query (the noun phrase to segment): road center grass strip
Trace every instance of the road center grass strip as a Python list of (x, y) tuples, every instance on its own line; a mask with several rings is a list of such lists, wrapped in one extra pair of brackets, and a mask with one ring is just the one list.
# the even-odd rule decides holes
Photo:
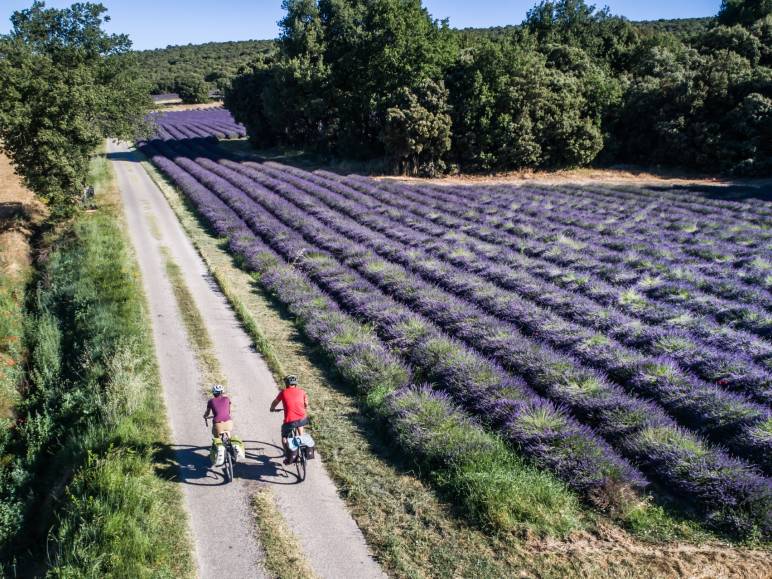
[(172, 257), (167, 247), (161, 247), (161, 251), (164, 257), (164, 265), (179, 310), (186, 329), (189, 344), (195, 354), (202, 380), (201, 386), (203, 393), (208, 393), (211, 385), (216, 384), (226, 385), (226, 380), (214, 350), (214, 346), (202, 316), (189, 289), (186, 284), (181, 270)]
[(79, 215), (52, 233), (46, 241), (45, 260), (40, 263), (28, 332), (31, 350), (27, 376), (28, 383), (15, 428), (3, 439), (3, 461), (0, 470), (0, 539), (5, 567), (20, 575), (49, 573), (54, 576), (102, 577), (107, 576), (138, 577), (146, 576), (191, 577), (194, 569), (184, 509), (178, 487), (164, 476), (161, 465), (169, 452), (167, 426), (157, 393), (160, 387), (145, 303), (136, 263), (122, 227), (117, 198), (107, 160), (99, 156), (91, 169), (100, 209)]
[(310, 565), (302, 553), (301, 547), (297, 539), (288, 528), (277, 507), (274, 496), (269, 487), (263, 486), (254, 494), (253, 503), (256, 523), (259, 530), (259, 534), (265, 555), (265, 565), (275, 579), (312, 579), (317, 578)]

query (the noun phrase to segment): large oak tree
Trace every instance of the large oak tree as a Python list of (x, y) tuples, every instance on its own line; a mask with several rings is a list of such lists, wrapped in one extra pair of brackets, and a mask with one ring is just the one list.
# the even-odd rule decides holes
[(0, 39), (0, 138), (3, 151), (8, 154), (25, 183), (50, 205), (55, 216), (70, 215), (86, 182), (90, 157), (106, 137), (129, 139), (136, 135), (149, 105), (148, 90), (132, 71), (131, 59), (126, 57), (132, 43), (126, 35), (107, 34), (101, 27), (109, 18), (103, 4), (77, 3), (66, 9), (45, 8), (45, 2), (34, 2), (31, 8), (14, 13), (11, 18), (12, 31)]

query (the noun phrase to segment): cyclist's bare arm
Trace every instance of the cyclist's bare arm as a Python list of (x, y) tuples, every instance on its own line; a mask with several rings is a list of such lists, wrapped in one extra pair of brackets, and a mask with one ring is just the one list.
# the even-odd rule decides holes
[(309, 407), (309, 399), (307, 394), (305, 394), (304, 397), (304, 406), (307, 410)]
[(270, 412), (271, 412), (280, 411), (276, 409), (276, 406), (280, 403), (280, 399), (278, 395), (272, 402), (270, 408)]

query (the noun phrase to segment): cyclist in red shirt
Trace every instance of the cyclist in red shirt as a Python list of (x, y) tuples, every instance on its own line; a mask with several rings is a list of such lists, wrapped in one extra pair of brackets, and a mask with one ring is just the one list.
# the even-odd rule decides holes
[(284, 414), (284, 420), (281, 429), (282, 443), (284, 448), (285, 454), (284, 464), (289, 464), (291, 460), (291, 454), (288, 445), (288, 437), (294, 428), (298, 428), (300, 435), (303, 436), (303, 426), (308, 424), (307, 410), (309, 406), (309, 401), (306, 392), (301, 388), (297, 387), (297, 377), (293, 375), (289, 375), (284, 378), (285, 388), (281, 390), (271, 404), (270, 409), (271, 412), (277, 412), (283, 410), (275, 408), (282, 402)]

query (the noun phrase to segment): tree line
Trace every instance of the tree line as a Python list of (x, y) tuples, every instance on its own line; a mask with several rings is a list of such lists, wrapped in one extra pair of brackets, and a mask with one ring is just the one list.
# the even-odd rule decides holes
[(642, 27), (579, 0), (542, 1), (531, 9), (522, 25), (486, 35), (451, 30), (447, 22), (434, 20), (419, 0), (285, 0), (277, 51), (264, 53), (236, 76), (226, 91), (226, 105), (247, 128), (251, 139), (258, 146), (293, 145), (344, 157), (385, 158), (394, 171), (412, 174), (433, 174), (455, 168), (483, 171), (581, 166), (595, 161), (673, 165), (745, 176), (772, 173), (772, 0), (725, 0), (717, 16), (706, 23), (696, 21), (676, 35), (665, 26)]

